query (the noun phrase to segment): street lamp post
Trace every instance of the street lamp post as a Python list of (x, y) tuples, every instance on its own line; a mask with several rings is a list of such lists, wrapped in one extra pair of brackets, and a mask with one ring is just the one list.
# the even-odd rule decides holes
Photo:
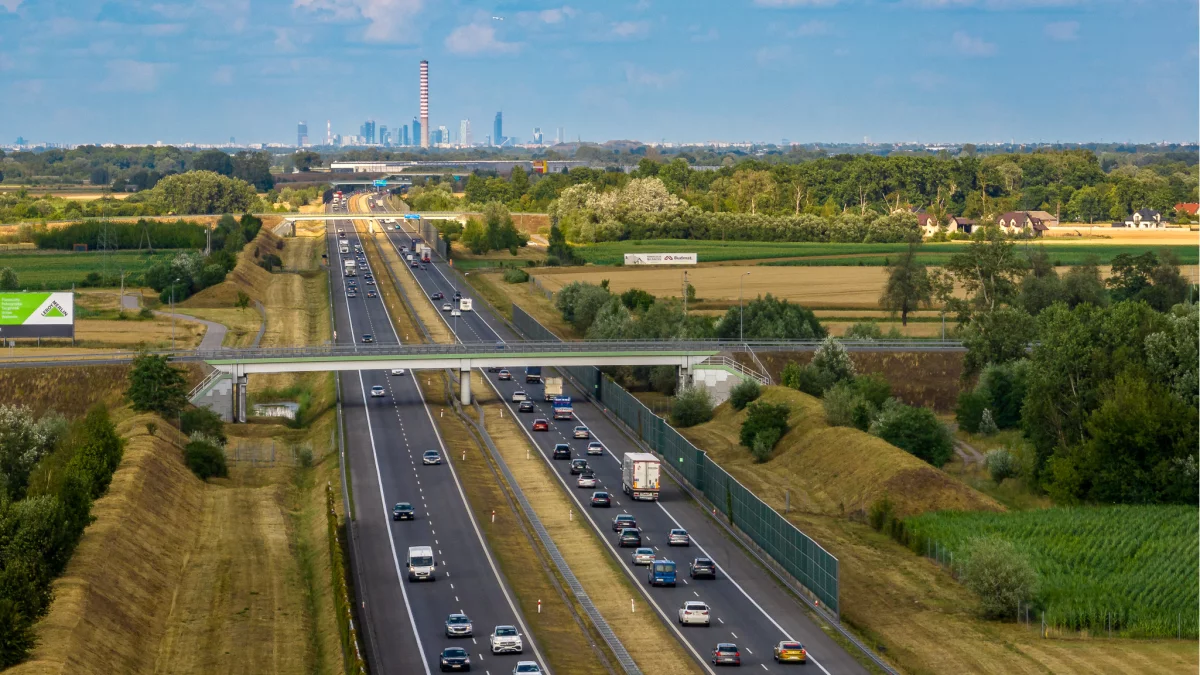
[(743, 304), (743, 287), (744, 277), (751, 274), (747, 271), (742, 274), (739, 279), (739, 341), (744, 341)]

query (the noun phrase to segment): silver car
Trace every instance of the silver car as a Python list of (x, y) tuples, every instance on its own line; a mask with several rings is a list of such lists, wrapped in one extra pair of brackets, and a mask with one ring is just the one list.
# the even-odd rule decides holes
[(686, 601), (681, 609), (678, 610), (678, 620), (681, 625), (696, 625), (709, 626), (711, 622), (709, 608), (705, 603), (697, 601)]
[(586, 426), (576, 426), (573, 431), (573, 437), (577, 439), (590, 439), (590, 432)]
[(465, 614), (457, 613), (449, 615), (445, 623), (445, 633), (447, 637), (469, 637), (473, 635), (473, 625), (470, 619)]
[(655, 551), (651, 548), (643, 547), (641, 548), (637, 548), (632, 555), (632, 563), (635, 565), (652, 565), (655, 559)]
[(442, 461), (439, 452), (436, 450), (428, 450), (423, 453), (422, 460), (424, 465), (440, 465)]
[(690, 546), (690, 535), (685, 529), (675, 528), (676, 529), (671, 529), (668, 535), (668, 545), (673, 546)]
[(605, 450), (602, 444), (598, 441), (590, 441), (587, 447), (586, 454), (589, 455), (604, 455)]

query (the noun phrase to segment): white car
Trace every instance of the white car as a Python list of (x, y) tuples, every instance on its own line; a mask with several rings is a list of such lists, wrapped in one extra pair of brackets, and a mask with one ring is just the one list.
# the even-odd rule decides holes
[(709, 626), (711, 622), (709, 608), (705, 603), (697, 601), (686, 601), (681, 609), (678, 610), (678, 619), (681, 625), (696, 625)]
[(370, 397), (381, 397), (385, 396), (385, 392), (384, 387), (377, 385), (371, 388), (370, 393)]
[(526, 400), (527, 398), (526, 392), (518, 390), (513, 392), (511, 396), (511, 402), (518, 402)]
[(460, 310), (458, 309), (453, 309), (451, 312), (451, 316), (454, 317), (459, 317), (462, 315)]
[(393, 368), (390, 373), (394, 376), (402, 376), (406, 374), (405, 368)]
[(501, 625), (494, 628), (493, 634), (489, 637), (491, 650), (493, 654), (502, 653), (523, 653), (523, 644), (521, 636), (515, 627), (510, 625)]
[(632, 563), (635, 565), (652, 565), (655, 559), (655, 552), (653, 548), (644, 547), (636, 548), (632, 556)]
[(597, 484), (597, 479), (593, 473), (585, 473), (580, 475), (577, 481), (577, 486), (581, 488), (595, 488)]
[(590, 439), (590, 432), (586, 426), (576, 426), (573, 431), (573, 437), (576, 439)]
[(442, 311), (451, 311), (452, 307), (450, 303), (444, 303), (442, 306)]
[(519, 661), (512, 671), (513, 675), (541, 675), (543, 672), (539, 665), (535, 662), (531, 661)]

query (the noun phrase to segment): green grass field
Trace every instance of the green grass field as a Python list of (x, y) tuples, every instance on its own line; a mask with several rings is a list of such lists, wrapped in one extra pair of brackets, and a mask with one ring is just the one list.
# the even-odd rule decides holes
[(911, 548), (924, 555), (936, 545), (962, 559), (974, 537), (993, 535), (1009, 540), (1027, 555), (1038, 573), (1037, 610), (1044, 610), (1048, 625), (1098, 634), (1113, 626), (1113, 633), (1131, 637), (1175, 638), (1179, 635), (1194, 639), (1198, 633), (1196, 606), (1200, 602), (1197, 558), (1199, 521), (1195, 506), (1129, 506), (1062, 508), (1003, 513), (983, 512), (931, 512), (904, 521)]
[[(25, 251), (18, 253), (0, 253), (0, 268), (11, 267), (17, 274), (22, 288), (51, 290), (68, 289), (74, 284), (80, 285), (87, 275), (93, 272), (104, 275), (106, 263), (102, 254), (94, 252), (55, 252)], [(130, 283), (132, 274), (139, 277), (151, 264), (174, 256), (176, 251), (157, 251), (152, 255), (126, 251), (108, 253), (107, 267), (108, 275), (118, 278), (123, 270), (126, 274), (126, 284)]]
[[(887, 258), (905, 250), (906, 244), (864, 244), (796, 242), (733, 242), (682, 240), (634, 240), (579, 246), (575, 248), (588, 262), (599, 265), (622, 265), (624, 253), (649, 252), (696, 252), (701, 262), (748, 260), (771, 258), (791, 258), (763, 264), (788, 265), (884, 265)], [(1192, 246), (1117, 245), (1100, 244), (1055, 244), (1045, 247), (1053, 262), (1060, 265), (1082, 264), (1089, 256), (1096, 256), (1102, 264), (1108, 264), (1116, 256), (1123, 253), (1136, 254), (1167, 249), (1173, 252), (1182, 264), (1197, 264), (1200, 260), (1200, 251)], [(945, 264), (953, 254), (964, 250), (964, 243), (928, 243), (921, 246), (921, 258), (929, 265)], [(1037, 244), (1017, 243), (1018, 248), (1034, 248)]]

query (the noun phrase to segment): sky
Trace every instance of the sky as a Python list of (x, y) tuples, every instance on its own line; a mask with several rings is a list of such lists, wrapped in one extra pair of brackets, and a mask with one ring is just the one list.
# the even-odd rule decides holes
[(395, 129), (417, 115), (419, 60), (431, 62), (431, 125), (457, 129), (460, 119), (469, 119), (476, 142), (491, 134), (495, 111), (504, 111), (504, 134), (528, 142), (536, 125), (550, 141), (561, 126), (568, 140), (819, 142), (1086, 142), (1090, 141), (1195, 142), (1200, 124), (1197, 0), (574, 0), (571, 4), (525, 1), (391, 0), (0, 0), (0, 142), (149, 143), (295, 142), (297, 121), (307, 120), (310, 138), (320, 143), (329, 119), (335, 134), (355, 134), (366, 118)]

